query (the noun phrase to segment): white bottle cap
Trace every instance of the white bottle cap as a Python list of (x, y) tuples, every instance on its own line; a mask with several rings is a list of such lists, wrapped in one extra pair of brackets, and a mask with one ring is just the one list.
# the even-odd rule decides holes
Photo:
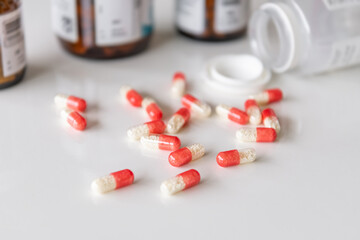
[(256, 56), (243, 54), (244, 55), (225, 55), (216, 57), (212, 59), (207, 63), (203, 72), (203, 78), (206, 83), (215, 89), (224, 92), (231, 94), (238, 94), (242, 95), (255, 93), (261, 91), (270, 80), (271, 78), (271, 71), (265, 68), (262, 62)]

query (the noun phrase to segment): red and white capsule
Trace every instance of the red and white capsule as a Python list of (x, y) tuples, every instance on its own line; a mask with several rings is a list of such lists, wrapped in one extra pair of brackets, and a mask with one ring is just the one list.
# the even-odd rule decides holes
[(212, 111), (210, 106), (207, 104), (202, 102), (193, 96), (189, 94), (187, 94), (182, 97), (182, 104), (192, 112), (196, 116), (205, 118), (210, 116)]
[(61, 108), (68, 108), (77, 111), (83, 112), (86, 110), (87, 104), (85, 100), (81, 98), (75, 97), (77, 96), (73, 96), (62, 94), (57, 94), (54, 99), (56, 105)]
[(275, 130), (271, 128), (257, 127), (259, 128), (249, 128), (245, 127), (240, 129), (236, 132), (236, 138), (242, 142), (274, 142), (276, 139), (277, 135)]
[(163, 182), (160, 187), (161, 192), (164, 194), (168, 195), (172, 195), (179, 192), (192, 187), (198, 184), (199, 183), (201, 178), (199, 172), (194, 169), (191, 169), (176, 176)]
[(157, 121), (153, 121), (142, 124), (128, 129), (127, 134), (130, 139), (138, 141), (142, 136), (148, 136), (151, 134), (161, 134), (165, 132), (166, 127), (165, 123), (161, 120), (155, 120)]
[(256, 150), (253, 148), (248, 148), (244, 149), (238, 150), (233, 150), (222, 152), (220, 152), (217, 156), (216, 160), (219, 166), (223, 167), (227, 167), (236, 166), (242, 164), (254, 162), (256, 159)]
[(262, 121), (262, 115), (261, 110), (257, 103), (254, 99), (248, 99), (245, 103), (245, 110), (249, 117), (249, 122), (254, 125), (260, 125)]
[(204, 156), (205, 152), (205, 149), (203, 145), (199, 144), (195, 144), (185, 147), (173, 152), (170, 154), (168, 159), (170, 164), (175, 167), (179, 167), (189, 163), (190, 162), (199, 159)]
[(86, 128), (87, 124), (87, 122), (85, 118), (77, 112), (69, 109), (65, 109), (61, 111), (61, 117), (72, 127), (77, 130), (82, 131)]
[(93, 181), (91, 185), (92, 190), (97, 193), (104, 193), (112, 191), (132, 184), (134, 180), (134, 175), (132, 171), (128, 169), (127, 169), (116, 172), (110, 174), (110, 175), (99, 178)]
[(162, 134), (158, 135), (152, 134), (153, 135), (145, 136), (141, 137), (141, 144), (146, 147), (150, 149), (159, 150), (171, 151), (175, 151), (179, 149), (181, 145), (181, 142), (179, 138), (175, 136), (166, 135)]
[(237, 123), (243, 125), (247, 124), (249, 120), (248, 114), (244, 112), (237, 108), (226, 106), (228, 105), (221, 104), (216, 107), (216, 111), (219, 116), (229, 120)]
[(142, 105), (142, 101), (143, 99), (141, 95), (135, 90), (128, 86), (122, 86), (120, 89), (120, 94), (123, 100), (123, 101), (128, 102), (133, 106), (136, 107), (141, 107)]
[(263, 121), (265, 127), (272, 128), (277, 132), (277, 135), (280, 131), (280, 124), (278, 119), (275, 113), (271, 108), (266, 108), (268, 109), (264, 109), (262, 113)]
[(190, 111), (186, 108), (181, 108), (171, 117), (167, 124), (167, 129), (165, 130), (169, 133), (173, 134), (178, 133), (183, 126), (189, 121), (190, 117)]
[(179, 98), (183, 96), (185, 94), (186, 88), (186, 79), (185, 74), (184, 74), (181, 72), (176, 72), (173, 77), (171, 89), (171, 94), (172, 92), (173, 97)]
[(261, 93), (250, 97), (255, 100), (258, 104), (263, 105), (264, 105), (282, 100), (283, 96), (283, 94), (281, 90), (279, 89), (268, 89)]
[(150, 118), (152, 120), (158, 120), (162, 119), (163, 115), (163, 113), (162, 111), (158, 105), (153, 99), (149, 98), (144, 98), (142, 102), (142, 106), (147, 114)]

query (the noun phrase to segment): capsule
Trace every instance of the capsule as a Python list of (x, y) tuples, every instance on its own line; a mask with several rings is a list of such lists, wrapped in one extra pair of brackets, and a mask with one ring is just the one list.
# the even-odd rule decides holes
[(219, 116), (242, 125), (244, 125), (248, 123), (249, 119), (248, 115), (244, 112), (237, 108), (226, 106), (228, 105), (221, 104), (216, 107), (216, 111)]
[(275, 113), (271, 108), (266, 108), (268, 109), (264, 109), (262, 113), (263, 122), (265, 127), (272, 128), (277, 132), (277, 135), (280, 131), (280, 124), (278, 119)]
[(72, 110), (77, 111), (83, 112), (86, 110), (87, 104), (85, 100), (84, 99), (73, 96), (71, 96), (63, 94), (57, 94), (54, 99), (56, 105), (61, 108), (68, 108)]
[(254, 162), (256, 158), (256, 150), (253, 148), (249, 148), (245, 149), (237, 150), (233, 150), (222, 152), (220, 152), (217, 156), (216, 160), (219, 166), (223, 167), (227, 167), (236, 166), (242, 164)]
[(268, 89), (261, 93), (250, 97), (255, 100), (258, 104), (263, 105), (269, 104), (274, 102), (281, 101), (283, 97), (283, 94), (281, 90), (279, 89)]
[(110, 175), (102, 177), (97, 179), (92, 182), (91, 187), (94, 192), (100, 193), (104, 193), (112, 191), (132, 184), (134, 180), (134, 175), (132, 171), (128, 169), (127, 169), (116, 172), (110, 174)]
[(142, 136), (141, 139), (141, 144), (146, 147), (150, 149), (159, 150), (171, 151), (175, 151), (179, 149), (181, 145), (181, 142), (179, 138), (175, 136), (163, 135), (164, 134), (157, 135), (153, 134), (153, 135), (146, 136)]
[(274, 142), (276, 139), (277, 135), (275, 130), (271, 128), (257, 127), (259, 128), (249, 128), (245, 127), (240, 129), (236, 132), (236, 138), (242, 142)]
[(143, 136), (148, 136), (151, 134), (161, 134), (165, 132), (166, 127), (165, 123), (161, 120), (158, 120), (149, 122), (130, 128), (127, 132), (128, 137), (133, 140), (138, 140)]
[(151, 98), (144, 98), (142, 102), (142, 106), (147, 114), (150, 118), (152, 120), (158, 120), (162, 119), (163, 113), (162, 111), (156, 102)]
[(190, 162), (198, 159), (204, 156), (205, 152), (205, 149), (203, 145), (199, 144), (193, 144), (193, 145), (179, 149), (180, 150), (175, 151), (170, 154), (168, 159), (170, 164), (175, 167), (179, 167), (189, 163)]
[(200, 101), (196, 98), (189, 94), (187, 94), (182, 97), (182, 104), (197, 116), (199, 117), (203, 117), (205, 118), (210, 116), (212, 111), (210, 106), (207, 104)]
[(173, 96), (174, 97), (178, 98), (182, 97), (185, 93), (186, 89), (186, 79), (185, 75), (181, 72), (176, 72), (173, 77), (172, 83), (171, 92)]
[(248, 99), (245, 103), (245, 110), (249, 117), (249, 122), (254, 125), (260, 125), (262, 121), (262, 117), (261, 110), (256, 101), (252, 99)]
[(81, 131), (85, 129), (87, 124), (87, 122), (85, 118), (77, 112), (69, 109), (63, 109), (61, 113), (61, 117), (66, 121), (67, 121), (70, 126), (77, 130)]
[(190, 117), (190, 111), (186, 108), (181, 108), (171, 117), (167, 124), (167, 129), (165, 130), (169, 133), (173, 134), (178, 133), (183, 126), (189, 121)]
[(172, 195), (179, 192), (192, 187), (196, 185), (200, 182), (200, 176), (199, 172), (194, 169), (191, 169), (176, 176), (163, 182), (160, 187), (162, 193), (168, 195)]
[(120, 94), (124, 101), (128, 101), (132, 106), (137, 107), (141, 107), (142, 105), (142, 101), (143, 99), (141, 95), (135, 90), (128, 86), (122, 86), (120, 89)]

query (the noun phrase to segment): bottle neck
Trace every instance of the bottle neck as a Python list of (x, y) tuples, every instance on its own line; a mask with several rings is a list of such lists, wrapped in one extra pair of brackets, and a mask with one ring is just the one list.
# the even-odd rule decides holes
[(251, 46), (254, 52), (263, 62), (266, 67), (271, 68), (274, 72), (281, 73), (288, 71), (295, 67), (297, 65), (298, 49), (296, 29), (294, 27), (294, 15), (292, 9), (281, 3), (266, 3), (261, 6), (259, 10), (254, 13), (250, 21), (250, 29), (249, 34)]

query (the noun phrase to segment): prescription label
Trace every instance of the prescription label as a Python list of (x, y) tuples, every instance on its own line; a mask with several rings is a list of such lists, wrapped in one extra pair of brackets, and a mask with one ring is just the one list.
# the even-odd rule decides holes
[(205, 8), (206, 4), (206, 0), (177, 0), (177, 14), (176, 21), (179, 28), (187, 32), (199, 35), (205, 33), (206, 16), (205, 18), (206, 12)]
[(2, 68), (3, 76), (6, 77), (13, 75), (22, 70), (25, 66), (26, 62), (25, 55), (24, 34), (22, 25), (21, 14), (21, 7), (16, 10), (6, 14), (0, 16), (0, 42), (2, 62)]
[(337, 42), (333, 44), (329, 63), (330, 67), (335, 68), (333, 69), (354, 65), (360, 63), (360, 37), (356, 37), (351, 39), (338, 42)]
[(247, 3), (243, 0), (217, 0), (215, 4), (215, 22), (214, 27), (216, 32), (222, 34), (230, 33), (238, 31), (244, 28), (247, 23)]
[(323, 0), (324, 3), (329, 10), (336, 10), (340, 9), (349, 8), (356, 6), (360, 6), (360, 0)]
[(54, 32), (61, 38), (70, 42), (74, 43), (78, 41), (79, 32), (78, 27), (78, 20), (76, 10), (77, 6), (76, 5), (76, 0), (52, 0), (52, 23)]
[(143, 2), (142, 0), (95, 0), (95, 25), (96, 45), (105, 47), (106, 46), (114, 46), (129, 43), (140, 39), (142, 35), (142, 19), (141, 17)]

